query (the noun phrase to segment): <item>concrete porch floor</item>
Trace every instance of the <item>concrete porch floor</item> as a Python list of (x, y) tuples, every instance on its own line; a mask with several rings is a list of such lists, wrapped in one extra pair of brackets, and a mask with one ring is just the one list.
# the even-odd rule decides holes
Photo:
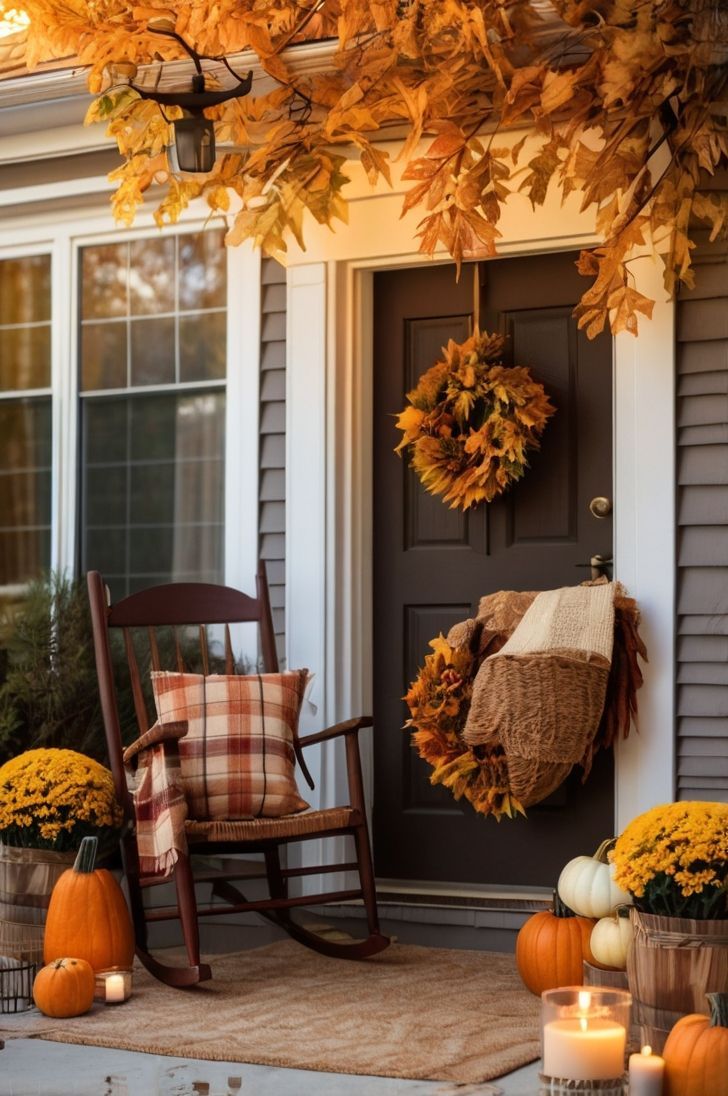
[[(4, 1029), (14, 1031), (0, 1052), (0, 1096), (423, 1096), (537, 1096), (539, 1062), (486, 1084), (458, 1085), (440, 1081), (416, 1081), (315, 1072), (238, 1063), (185, 1059), (23, 1038), (23, 1013), (0, 1017)], [(211, 954), (262, 946), (285, 935), (253, 916), (242, 925), (220, 922), (203, 925), (203, 950)], [(444, 925), (409, 925), (399, 922), (388, 924), (385, 916), (382, 929), (402, 942), (437, 947), (476, 946)], [(480, 942), (480, 946), (500, 950), (510, 950), (502, 944)], [(350, 918), (340, 926), (356, 935)]]

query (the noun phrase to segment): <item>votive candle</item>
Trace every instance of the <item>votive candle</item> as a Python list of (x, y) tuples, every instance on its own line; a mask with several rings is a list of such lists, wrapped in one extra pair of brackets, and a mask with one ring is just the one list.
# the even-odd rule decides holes
[(616, 1081), (624, 1075), (630, 996), (627, 992), (615, 989), (584, 987), (563, 987), (543, 992), (542, 998), (542, 1039), (543, 1073), (548, 1078), (571, 1082), (587, 1082)]
[(107, 975), (105, 981), (105, 997), (106, 1003), (122, 1003), (125, 999), (125, 981), (124, 974), (120, 973), (116, 973)]
[(652, 1046), (646, 1045), (641, 1048), (641, 1052), (630, 1055), (629, 1062), (629, 1088), (630, 1096), (662, 1096), (665, 1063), (662, 1057), (652, 1053)]

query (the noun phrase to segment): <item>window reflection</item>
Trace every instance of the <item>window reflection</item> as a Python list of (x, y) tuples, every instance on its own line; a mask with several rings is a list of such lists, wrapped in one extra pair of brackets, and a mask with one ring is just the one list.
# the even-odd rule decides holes
[(82, 319), (107, 318), (127, 315), (127, 301), (128, 243), (89, 246), (82, 250), (81, 267), (81, 310)]
[(175, 239), (172, 235), (163, 238), (138, 240), (130, 244), (129, 265), (130, 314), (135, 315), (165, 313), (174, 311), (175, 269)]
[(50, 319), (50, 285), (51, 267), (49, 255), (39, 255), (0, 260), (0, 391), (11, 392), (49, 387), (51, 374)]
[(0, 436), (4, 440), (0, 450), (0, 587), (21, 584), (34, 578), (50, 565), (51, 469), (51, 397), (33, 399), (26, 398), (0, 401)]
[(200, 234), (181, 237), (179, 247), (179, 266), (180, 270), (179, 301), (180, 310), (215, 308), (224, 308), (226, 304), (226, 253), (223, 231), (214, 230)]
[(0, 261), (0, 325), (46, 322), (50, 320), (50, 280), (51, 268), (49, 255), (37, 255), (4, 260)]
[(226, 365), (226, 254), (222, 230), (209, 231), (85, 247), (81, 252), (81, 359), (80, 386), (83, 393), (113, 388), (224, 380)]

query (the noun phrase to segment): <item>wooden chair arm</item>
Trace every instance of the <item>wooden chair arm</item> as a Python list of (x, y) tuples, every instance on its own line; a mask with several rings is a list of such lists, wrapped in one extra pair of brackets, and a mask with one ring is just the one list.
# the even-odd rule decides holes
[(341, 736), (356, 734), (360, 729), (373, 726), (373, 718), (369, 716), (360, 716), (336, 724), (319, 732), (307, 735), (299, 739), (300, 746), (305, 747), (329, 740)]
[(176, 722), (164, 725), (156, 723), (124, 750), (123, 757), (124, 765), (128, 767), (132, 762), (143, 750), (148, 749), (160, 743), (167, 749), (168, 744), (176, 749), (178, 740), (187, 734), (188, 726), (187, 722)]

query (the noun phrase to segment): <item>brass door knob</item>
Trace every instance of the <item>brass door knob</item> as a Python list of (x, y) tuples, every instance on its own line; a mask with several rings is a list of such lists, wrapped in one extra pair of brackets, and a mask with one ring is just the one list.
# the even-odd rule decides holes
[(603, 519), (609, 516), (612, 511), (612, 502), (608, 497), (598, 496), (591, 500), (589, 504), (589, 509), (592, 515), (599, 519)]

